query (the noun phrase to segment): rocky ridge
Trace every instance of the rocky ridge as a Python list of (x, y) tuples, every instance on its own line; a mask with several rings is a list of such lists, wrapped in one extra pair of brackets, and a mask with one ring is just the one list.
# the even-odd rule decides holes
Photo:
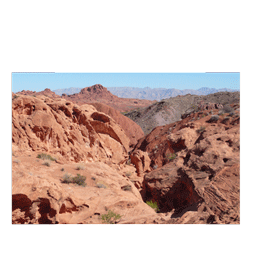
[(132, 110), (138, 108), (140, 108), (148, 106), (156, 101), (141, 99), (119, 98), (120, 97), (114, 95), (104, 87), (100, 84), (96, 84), (96, 85), (89, 87), (84, 88), (78, 93), (77, 93), (70, 95), (62, 94), (62, 98), (73, 101), (75, 103), (80, 105), (86, 103), (96, 103), (94, 102), (105, 104), (121, 112), (124, 112)]
[(213, 106), (230, 104), (233, 103), (239, 103), (240, 99), (240, 92), (218, 92), (210, 95), (202, 96), (188, 94), (183, 96), (179, 96), (167, 99), (164, 99), (147, 107), (134, 110), (124, 114), (138, 124), (142, 129), (146, 135), (152, 131), (155, 127), (164, 125), (172, 123), (181, 120), (181, 116), (187, 112), (187, 110), (193, 110), (195, 111), (201, 107), (199, 106), (207, 105), (210, 110)]
[(154, 169), (152, 172), (145, 174), (143, 183), (140, 191), (145, 201), (151, 200), (157, 202), (161, 211), (167, 213), (171, 213), (171, 218), (168, 223), (240, 223), (240, 132), (240, 117), (239, 104), (231, 104), (232, 112), (224, 112), (224, 110), (211, 109), (209, 112), (205, 110), (191, 114), (181, 121), (160, 127), (155, 128), (151, 133), (139, 141), (134, 151), (144, 151), (148, 153), (151, 160), (150, 166)]

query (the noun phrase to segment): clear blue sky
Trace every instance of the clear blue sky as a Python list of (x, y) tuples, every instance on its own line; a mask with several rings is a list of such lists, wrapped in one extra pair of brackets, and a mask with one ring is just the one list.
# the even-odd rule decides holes
[(17, 92), (23, 90), (41, 91), (47, 88), (53, 90), (74, 87), (78, 87), (82, 88), (94, 85), (95, 84), (100, 84), (106, 87), (122, 87), (127, 86), (145, 88), (143, 87), (158, 88), (192, 89), (198, 89), (202, 87), (207, 87), (219, 89), (220, 88), (240, 89), (240, 73), (12, 73), (12, 92)]

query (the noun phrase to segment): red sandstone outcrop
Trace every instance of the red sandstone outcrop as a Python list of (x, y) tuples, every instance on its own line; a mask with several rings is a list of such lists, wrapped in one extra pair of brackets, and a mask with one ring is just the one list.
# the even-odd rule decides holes
[[(66, 184), (61, 182), (66, 171), (76, 176), (76, 164), (62, 164), (54, 163), (49, 167), (44, 166), (40, 160), (36, 158), (36, 153), (31, 153), (31, 157), (21, 155), (13, 159), (12, 203), (12, 220), (13, 224), (86, 224), (90, 223), (99, 224), (106, 223), (101, 217), (111, 211), (122, 216), (118, 219), (111, 219), (112, 223), (151, 223), (160, 217), (155, 211), (142, 201), (141, 195), (131, 181), (109, 166), (101, 162), (84, 163), (84, 169), (78, 172), (86, 177), (86, 187), (79, 186), (76, 184)], [(61, 168), (65, 168), (65, 172), (61, 172)], [(16, 162), (18, 157), (19, 163)]]
[(120, 125), (123, 129), (130, 140), (130, 145), (135, 145), (139, 139), (143, 137), (145, 135), (144, 134), (140, 126), (138, 125), (133, 121), (127, 117), (121, 114), (120, 112), (109, 106), (101, 103), (90, 103), (100, 112), (102, 112), (108, 115), (116, 121), (116, 123)]
[(22, 90), (21, 92), (17, 92), (16, 96), (23, 95), (28, 95), (36, 97), (42, 95), (42, 96), (46, 96), (54, 99), (56, 98), (60, 98), (60, 96), (55, 94), (56, 93), (52, 91), (48, 88), (47, 88), (44, 90), (39, 92), (27, 90)]
[(150, 159), (147, 152), (144, 152), (140, 150), (137, 150), (131, 153), (133, 154), (130, 155), (131, 161), (131, 163), (135, 165), (137, 172), (137, 174), (140, 178), (141, 175), (142, 177), (145, 172), (149, 172), (151, 171), (150, 166)]
[[(135, 169), (133, 165), (126, 165), (125, 162), (128, 158), (129, 140), (119, 125), (110, 117), (104, 113), (97, 111), (92, 105), (76, 105), (63, 99), (53, 99), (40, 95), (36, 97), (25, 95), (14, 98), (12, 103), (13, 113), (12, 141), (13, 147), (12, 202), (12, 224), (47, 224), (106, 223), (101, 217), (111, 211), (121, 216), (117, 219), (111, 218), (111, 223), (152, 223), (161, 218), (154, 210), (144, 203), (140, 194), (132, 178), (136, 179)], [(77, 173), (86, 178), (84, 186), (73, 183), (65, 184), (65, 173), (75, 177)], [(49, 154), (57, 161), (40, 160), (37, 155), (43, 152)]]
[(99, 84), (97, 84), (90, 87), (83, 88), (80, 92), (75, 94), (69, 95), (62, 95), (62, 98), (71, 101), (80, 105), (82, 104), (89, 103), (94, 103), (96, 102), (105, 104), (121, 112), (129, 111), (133, 109), (134, 109), (148, 106), (157, 101), (137, 99), (124, 98), (120, 98), (114, 95), (104, 87)]
[[(200, 115), (198, 120), (193, 121), (193, 117), (186, 118), (172, 126), (168, 134), (165, 132), (170, 126), (158, 127), (157, 139), (152, 143), (148, 136), (136, 147), (148, 151), (152, 160), (152, 164), (156, 169), (144, 176), (144, 181), (142, 190), (141, 190), (144, 200), (152, 200), (157, 202), (161, 212), (167, 213), (171, 213), (171, 218), (167, 223), (240, 223), (240, 172), (240, 116), (237, 106), (233, 105), (236, 111), (229, 116), (216, 114), (216, 115), (211, 114), (203, 116)], [(216, 118), (216, 121), (211, 121), (212, 117)]]
[[(232, 105), (234, 111), (229, 114), (219, 114), (218, 110), (205, 110), (190, 114), (183, 120), (167, 125), (155, 128), (150, 134), (141, 139), (130, 155), (131, 164), (127, 165), (129, 146), (129, 140), (124, 131), (110, 116), (97, 110), (93, 106), (85, 104), (80, 106), (60, 98), (52, 99), (43, 95), (32, 96), (20, 95), (12, 99), (13, 116), (12, 139), (13, 156), (12, 191), (13, 209), (12, 217), (13, 223), (49, 224), (66, 223), (103, 223), (102, 215), (112, 211), (121, 217), (117, 219), (112, 219), (113, 223), (221, 223), (240, 223), (240, 116), (238, 104)], [(78, 173), (87, 178), (85, 187), (73, 183), (67, 184), (63, 183), (65, 172), (74, 176)], [(36, 156), (43, 151), (58, 159), (47, 164)], [(157, 201), (161, 213), (157, 213), (144, 202), (148, 200)]]
[(129, 140), (118, 124), (107, 115), (99, 112), (92, 105), (85, 105), (79, 106), (60, 98), (55, 100), (42, 96), (33, 97), (29, 96), (21, 96), (13, 100), (12, 107), (13, 105), (12, 122), (13, 126), (12, 131), (12, 140), (19, 148), (19, 150), (28, 150), (49, 152), (60, 158), (64, 158), (68, 160), (81, 161), (94, 161), (104, 159), (110, 159), (115, 162), (119, 162), (125, 158), (129, 147)]

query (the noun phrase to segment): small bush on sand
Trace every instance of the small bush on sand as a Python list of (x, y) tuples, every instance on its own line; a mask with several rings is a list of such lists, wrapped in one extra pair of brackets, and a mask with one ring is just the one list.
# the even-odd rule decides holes
[(64, 171), (64, 168), (61, 168), (61, 171)]
[(65, 183), (76, 183), (77, 185), (85, 187), (86, 186), (85, 179), (86, 181), (86, 177), (79, 174), (76, 175), (78, 176), (71, 176), (71, 175), (66, 173), (63, 177), (62, 182)]
[(63, 178), (62, 182), (65, 183), (69, 183), (67, 184), (72, 183), (72, 176), (71, 175), (66, 173), (63, 177)]
[(154, 202), (152, 199), (151, 201), (147, 201), (146, 204), (150, 206), (152, 208), (157, 212), (159, 211), (159, 210), (157, 202)]
[(115, 224), (117, 220), (121, 218), (121, 215), (119, 214), (117, 214), (110, 210), (109, 209), (107, 214), (103, 214), (101, 217), (102, 220), (104, 224)]
[(84, 187), (86, 186), (85, 179), (86, 181), (86, 177), (79, 174), (76, 174), (78, 175), (72, 178), (72, 182), (78, 184), (80, 186), (84, 186)]
[(46, 160), (56, 161), (56, 158), (54, 158), (47, 154), (43, 153), (40, 154), (39, 155), (38, 153), (37, 158), (41, 159)]

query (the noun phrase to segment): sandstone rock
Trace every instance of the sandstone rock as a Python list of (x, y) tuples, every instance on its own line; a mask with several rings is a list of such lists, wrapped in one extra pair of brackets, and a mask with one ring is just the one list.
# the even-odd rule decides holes
[(90, 105), (92, 105), (100, 112), (102, 112), (108, 115), (115, 120), (118, 125), (122, 128), (130, 140), (130, 145), (135, 145), (139, 139), (143, 137), (145, 135), (144, 134), (140, 126), (138, 125), (133, 121), (127, 117), (121, 114), (120, 112), (109, 106), (101, 103), (93, 103)]
[(113, 161), (118, 162), (126, 158), (129, 147), (129, 140), (120, 126), (106, 114), (98, 112), (93, 106), (89, 105), (78, 106), (61, 98), (54, 100), (44, 96), (33, 97), (29, 96), (21, 96), (13, 100), (12, 107), (13, 105), (12, 122), (13, 126), (12, 131), (12, 142), (18, 146), (20, 150), (28, 150), (49, 152), (59, 157), (63, 157), (66, 159), (76, 161), (88, 161), (112, 158)]
[[(166, 222), (171, 223), (240, 223), (240, 177), (239, 173), (240, 161), (240, 141), (239, 126), (231, 125), (227, 129), (221, 122), (216, 124), (207, 124), (204, 132), (197, 132), (194, 130), (199, 130), (198, 125), (192, 125), (195, 129), (190, 129), (191, 125), (187, 124), (187, 126), (168, 136), (168, 146), (175, 150), (176, 158), (171, 162), (145, 175), (143, 184), (142, 193), (144, 200), (150, 200), (152, 199), (158, 203), (161, 212), (172, 212), (171, 219)], [(206, 118), (203, 123), (207, 123)]]
[(62, 95), (62, 98), (66, 98), (65, 99), (73, 102), (80, 105), (88, 103), (100, 103), (105, 104), (115, 109), (116, 110), (123, 112), (131, 110), (136, 108), (140, 108), (148, 106), (157, 101), (155, 101), (140, 99), (120, 98), (114, 95), (104, 87), (99, 84), (97, 84), (90, 87), (83, 88), (79, 93), (76, 93), (68, 96)]
[[(81, 187), (76, 184), (69, 184), (61, 183), (60, 168), (64, 165), (55, 164), (50, 167), (48, 172), (44, 170), (40, 164), (34, 161), (35, 157), (32, 155), (29, 160), (26, 156), (20, 157), (21, 161), (19, 164), (13, 163), (13, 178), (12, 199), (13, 203), (12, 208), (12, 218), (13, 224), (69, 224), (104, 223), (101, 217), (111, 211), (122, 216), (116, 223), (141, 223), (150, 222), (161, 217), (143, 201), (138, 191), (132, 182), (123, 177), (110, 167), (103, 163), (87, 163), (82, 174), (87, 177), (85, 187)], [(71, 164), (64, 164), (67, 171), (72, 172)], [(128, 191), (121, 189), (124, 186), (130, 187)], [(104, 182), (104, 186), (98, 185)], [(29, 169), (31, 174), (27, 173)]]
[(142, 176), (143, 173), (147, 171), (147, 172), (150, 171), (150, 159), (148, 155), (149, 154), (140, 150), (135, 150), (137, 151), (132, 152), (131, 156), (130, 154), (131, 162), (135, 165), (137, 172), (138, 176)]

